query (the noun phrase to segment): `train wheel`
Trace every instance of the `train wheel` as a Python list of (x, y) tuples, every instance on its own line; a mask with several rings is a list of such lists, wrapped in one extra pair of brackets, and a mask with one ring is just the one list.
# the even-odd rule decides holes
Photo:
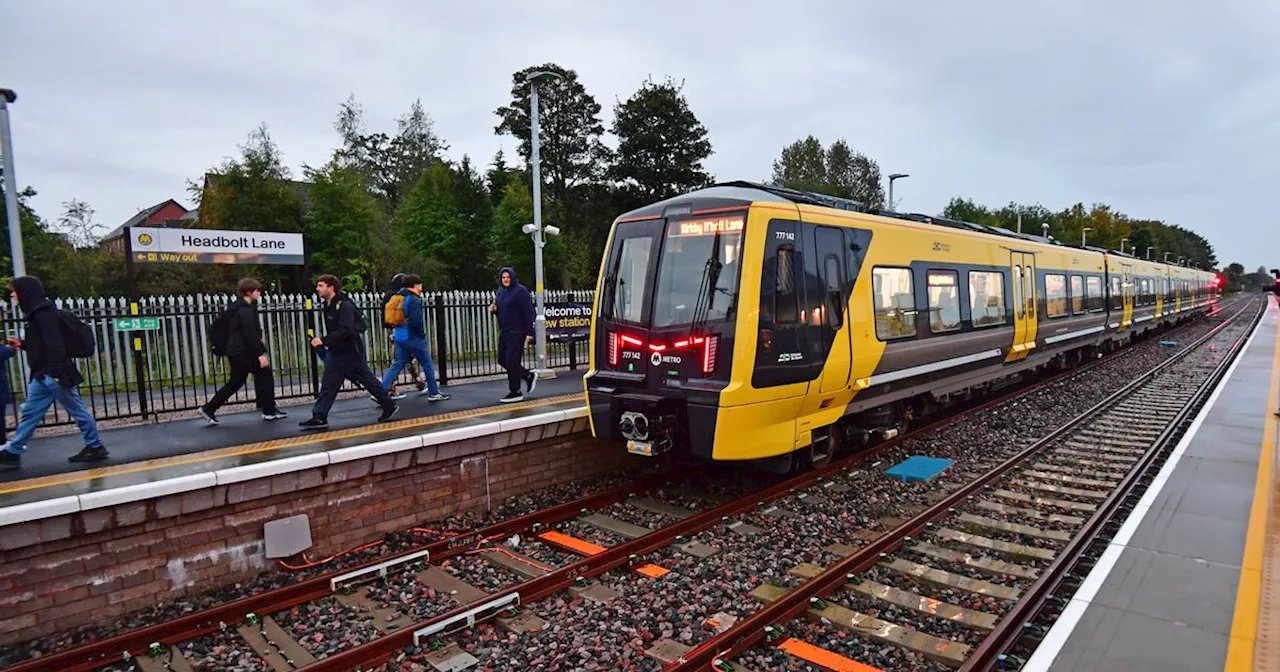
[(829, 427), (821, 431), (820, 436), (816, 434), (808, 447), (802, 449), (800, 456), (800, 466), (804, 469), (818, 469), (828, 465), (836, 451), (837, 445), (837, 432), (834, 427)]

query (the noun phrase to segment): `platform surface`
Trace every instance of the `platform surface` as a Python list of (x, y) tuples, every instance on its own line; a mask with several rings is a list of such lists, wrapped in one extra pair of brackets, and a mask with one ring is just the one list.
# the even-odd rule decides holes
[(1276, 303), (1271, 299), (1268, 311), (1230, 373), (1182, 441), (1023, 671), (1069, 672), (1190, 672), (1262, 670), (1251, 663), (1259, 624), (1261, 544), (1259, 530), (1265, 529), (1273, 485), (1277, 396), (1275, 388), (1280, 369)]
[(557, 378), (538, 381), (535, 391), (522, 402), (501, 405), (497, 400), (506, 393), (506, 380), (453, 385), (444, 389), (452, 399), (433, 403), (413, 392), (398, 402), (400, 411), (391, 423), (376, 423), (380, 408), (366, 395), (336, 401), (328, 417), (330, 428), (323, 432), (301, 432), (298, 423), (309, 417), (310, 405), (288, 407), (289, 418), (265, 423), (258, 412), (219, 413), (219, 426), (209, 426), (194, 411), (190, 418), (101, 430), (102, 439), (111, 454), (107, 461), (85, 465), (66, 461), (84, 445), (78, 433), (32, 439), (22, 458), (22, 469), (0, 473), (0, 508), (296, 456), (393, 439), (584, 406), (581, 371), (557, 373)]

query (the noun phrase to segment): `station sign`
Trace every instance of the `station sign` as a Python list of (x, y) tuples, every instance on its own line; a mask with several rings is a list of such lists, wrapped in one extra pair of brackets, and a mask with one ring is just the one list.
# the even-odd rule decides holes
[(581, 302), (561, 302), (545, 304), (546, 331), (548, 341), (564, 342), (585, 340), (589, 339), (593, 304)]
[(302, 234), (293, 233), (175, 228), (130, 227), (129, 232), (133, 262), (141, 263), (249, 264), (303, 265), (304, 261), (304, 244)]

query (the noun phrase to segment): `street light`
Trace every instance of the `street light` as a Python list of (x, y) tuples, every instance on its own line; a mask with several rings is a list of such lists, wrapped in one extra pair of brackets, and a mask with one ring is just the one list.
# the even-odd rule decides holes
[(1154, 248), (1154, 246), (1148, 246), (1146, 249), (1146, 258), (1147, 260), (1151, 260), (1151, 254)]
[(1082, 227), (1082, 241), (1081, 246), (1082, 248), (1086, 246), (1087, 233), (1092, 230), (1092, 227)]
[(0, 88), (0, 152), (3, 156), (4, 187), (6, 198), (6, 210), (14, 278), (26, 275), (23, 245), (21, 234), (13, 153), (12, 137), (8, 109), (8, 104), (15, 102), (17, 98), (16, 92), (10, 89)]
[(1165, 263), (1169, 263), (1169, 257), (1170, 257), (1172, 253), (1170, 252), (1166, 252), (1164, 257), (1164, 261)]
[(1050, 227), (1048, 223), (1042, 223), (1042, 229), (1043, 235), (1048, 241), (1049, 237), (1049, 229)]
[(1120, 254), (1124, 254), (1125, 243), (1129, 240), (1126, 238), (1122, 238), (1120, 245)]
[(888, 178), (889, 182), (888, 197), (888, 211), (894, 211), (893, 186), (894, 180), (909, 177), (909, 174), (891, 174)]
[(536, 334), (537, 366), (533, 373), (540, 378), (555, 378), (554, 372), (546, 366), (546, 335), (545, 296), (543, 262), (544, 233), (552, 235), (559, 235), (559, 229), (555, 227), (543, 227), (541, 215), (541, 186), (539, 148), (540, 144), (539, 129), (539, 92), (538, 85), (540, 78), (563, 79), (558, 73), (547, 71), (534, 71), (527, 76), (531, 98), (531, 154), (533, 193), (534, 223), (521, 228), (528, 234), (532, 236), (535, 250), (536, 309), (535, 330)]

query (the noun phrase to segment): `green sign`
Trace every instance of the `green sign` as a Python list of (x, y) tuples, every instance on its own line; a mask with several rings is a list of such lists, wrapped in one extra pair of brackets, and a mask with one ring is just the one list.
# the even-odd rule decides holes
[(118, 318), (113, 321), (114, 328), (117, 332), (134, 331), (148, 331), (160, 329), (160, 322), (158, 318)]

